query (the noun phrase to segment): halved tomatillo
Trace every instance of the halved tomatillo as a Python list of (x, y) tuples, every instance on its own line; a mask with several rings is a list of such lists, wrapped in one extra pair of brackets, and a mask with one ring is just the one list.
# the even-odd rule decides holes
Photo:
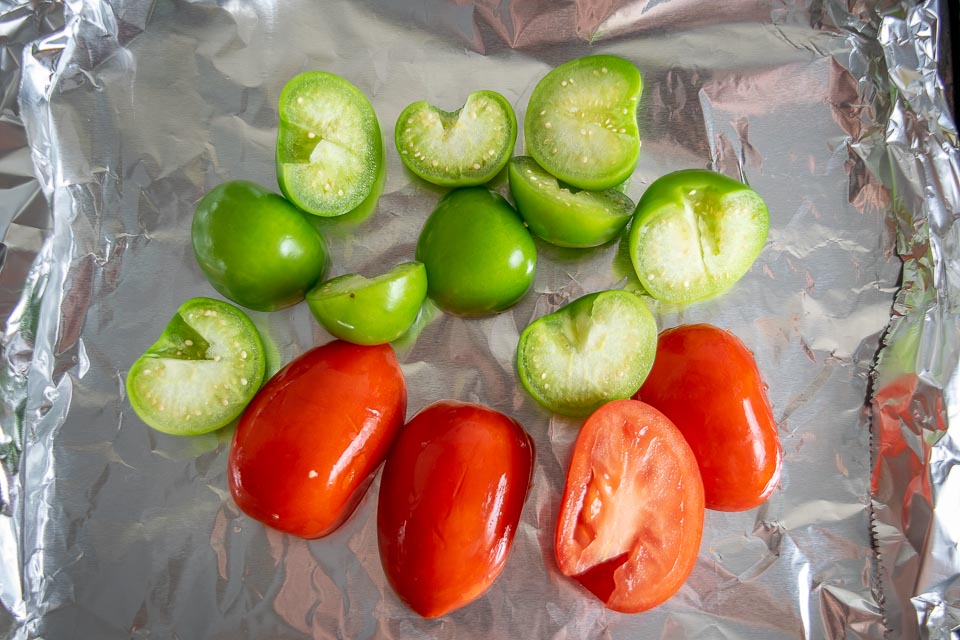
[(750, 187), (723, 175), (708, 170), (692, 169), (670, 173), (651, 184), (638, 202), (629, 236), (630, 255), (639, 280), (650, 295), (665, 302), (683, 304), (706, 298), (728, 289), (748, 271), (765, 244), (769, 226), (769, 212), (763, 199)]
[(479, 316), (501, 312), (515, 305), (531, 287), (535, 276), (537, 253), (536, 246), (522, 219), (502, 196), (483, 187), (454, 189), (442, 198), (421, 229), (416, 248), (416, 259), (425, 265), (428, 283), (428, 296), (444, 311), (465, 316)]
[(197, 435), (221, 428), (239, 416), (258, 390), (264, 378), (265, 356), (261, 338), (256, 328), (246, 314), (233, 305), (213, 299), (200, 297), (188, 300), (182, 304), (157, 341), (132, 365), (126, 380), (126, 388), (132, 408), (144, 422), (156, 430), (173, 435)]
[(342, 275), (320, 284), (307, 293), (306, 298), (311, 311), (320, 324), (336, 337), (359, 345), (371, 345), (391, 342), (403, 335), (416, 319), (427, 293), (427, 279), (425, 267), (422, 262), (413, 261), (400, 264), (384, 274), (369, 279), (357, 273)]
[(285, 196), (304, 211), (321, 216), (337, 216), (359, 207), (373, 190), (382, 160), (382, 135), (373, 106), (363, 93), (350, 82), (334, 74), (319, 71), (298, 74), (284, 86), (279, 99), (279, 125), (277, 145), (277, 172), (279, 185)]
[(395, 128), (395, 142), (402, 161), (414, 174), (429, 182), (446, 187), (476, 186), (490, 181), (503, 169), (512, 154), (517, 134), (516, 118), (510, 103), (500, 94), (488, 89), (469, 94), (463, 107), (453, 112), (445, 112), (422, 101), (408, 105), (399, 116)]
[(586, 416), (610, 400), (630, 398), (643, 383), (653, 364), (657, 341), (657, 329), (654, 317), (639, 296), (623, 290), (609, 290), (586, 295), (535, 321), (526, 327), (520, 337), (517, 350), (517, 367), (521, 382), (534, 399), (550, 411), (568, 416)]
[(518, 211), (534, 234), (555, 245), (563, 247), (584, 248), (599, 246), (611, 240), (620, 234), (633, 214), (635, 205), (632, 200), (617, 188), (600, 191), (587, 191), (565, 186), (541, 167), (531, 157), (519, 156), (511, 159), (509, 166), (509, 177), (510, 189)]
[(580, 189), (600, 190), (613, 188), (630, 177), (638, 162), (640, 143), (636, 113), (642, 90), (642, 81), (638, 69), (629, 61), (615, 56), (599, 55), (572, 60), (552, 70), (537, 84), (532, 93), (524, 121), (525, 138), (528, 152), (547, 171), (561, 180)]

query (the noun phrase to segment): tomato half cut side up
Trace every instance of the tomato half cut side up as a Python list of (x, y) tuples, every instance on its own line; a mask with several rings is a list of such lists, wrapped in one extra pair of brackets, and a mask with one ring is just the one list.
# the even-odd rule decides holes
[(612, 610), (628, 613), (643, 612), (664, 602), (680, 589), (696, 563), (704, 521), (704, 492), (695, 457), (679, 431), (661, 412), (637, 400), (618, 400), (603, 405), (586, 420), (575, 444), (562, 499), (555, 543), (556, 560), (562, 573), (576, 580)]

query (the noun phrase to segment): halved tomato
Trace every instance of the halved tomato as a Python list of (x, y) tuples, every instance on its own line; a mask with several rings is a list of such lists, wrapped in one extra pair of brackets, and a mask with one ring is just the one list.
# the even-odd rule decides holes
[(696, 563), (704, 520), (704, 491), (694, 454), (677, 428), (659, 411), (636, 400), (617, 400), (603, 405), (586, 420), (575, 444), (562, 500), (555, 543), (556, 560), (562, 573), (575, 579), (613, 610), (628, 613), (642, 612), (663, 603), (681, 587)]

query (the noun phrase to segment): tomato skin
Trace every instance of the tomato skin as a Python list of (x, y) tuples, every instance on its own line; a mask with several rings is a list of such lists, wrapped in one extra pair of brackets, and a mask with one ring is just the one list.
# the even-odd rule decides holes
[(560, 508), (555, 541), (555, 556), (561, 573), (577, 580), (611, 609), (626, 613), (642, 612), (663, 603), (681, 587), (696, 563), (704, 521), (703, 487), (693, 453), (675, 426), (661, 412), (637, 400), (616, 400), (599, 407), (584, 423), (574, 447)]
[(419, 412), (403, 429), (386, 461), (381, 481), (378, 511), (378, 541), (381, 560), (388, 580), (400, 598), (422, 617), (439, 617), (476, 599), (492, 584), (505, 565), (531, 480), (534, 456), (534, 442), (516, 421), (482, 405), (440, 400)]
[(228, 479), (232, 497), (245, 513), (266, 525), (303, 538), (318, 538), (335, 531), (353, 512), (403, 424), (407, 401), (405, 380), (393, 349), (389, 345), (363, 346), (334, 341), (312, 349), (290, 362), (265, 384), (244, 412), (234, 436), (228, 463)]
[(766, 500), (778, 485), (782, 463), (782, 450), (775, 421), (756, 362), (747, 347), (733, 334), (711, 325), (700, 324), (681, 326), (661, 332), (653, 369), (635, 397), (657, 408), (672, 420), (681, 431), (696, 455), (704, 484), (707, 508), (722, 511), (741, 511), (754, 508)]

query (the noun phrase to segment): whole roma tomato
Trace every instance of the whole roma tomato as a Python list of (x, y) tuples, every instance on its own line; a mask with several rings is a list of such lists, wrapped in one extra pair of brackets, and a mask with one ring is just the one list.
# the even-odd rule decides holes
[(661, 412), (636, 400), (618, 400), (602, 405), (585, 421), (574, 447), (560, 509), (555, 542), (555, 554), (560, 571), (581, 583), (610, 609), (627, 613), (641, 612), (663, 603), (681, 587), (696, 563), (704, 520), (703, 487), (693, 453), (678, 430)]
[(476, 599), (491, 585), (504, 567), (531, 480), (534, 455), (533, 441), (516, 421), (492, 409), (474, 404), (441, 400), (422, 410), (404, 427), (386, 461), (381, 480), (378, 510), (378, 539), (381, 560), (389, 582), (402, 600), (423, 617), (439, 617)]
[(748, 510), (764, 502), (777, 486), (781, 474), (782, 452), (775, 421), (756, 362), (747, 347), (732, 333), (707, 324), (680, 326), (660, 333), (653, 369), (635, 397), (659, 409), (679, 428), (696, 455), (704, 485), (707, 508), (723, 511)]
[(288, 364), (264, 385), (243, 413), (233, 439), (228, 466), (229, 487), (238, 506), (250, 516), (274, 528), (304, 538), (317, 538), (331, 533), (352, 514), (402, 426), (406, 409), (406, 385), (395, 354), (389, 345), (363, 346), (336, 341), (311, 349)]

